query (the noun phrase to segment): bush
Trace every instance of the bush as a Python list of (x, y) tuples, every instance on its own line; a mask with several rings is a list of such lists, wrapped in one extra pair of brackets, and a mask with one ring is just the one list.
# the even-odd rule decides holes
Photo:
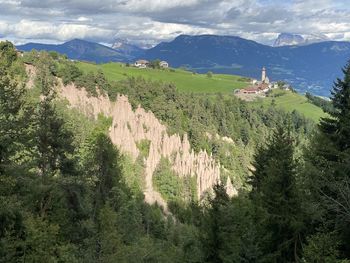
[(153, 175), (153, 182), (155, 187), (161, 194), (165, 200), (170, 201), (174, 201), (182, 199), (184, 188), (182, 179), (177, 176), (174, 171), (172, 171), (170, 163), (168, 159), (162, 158), (159, 163), (157, 168)]

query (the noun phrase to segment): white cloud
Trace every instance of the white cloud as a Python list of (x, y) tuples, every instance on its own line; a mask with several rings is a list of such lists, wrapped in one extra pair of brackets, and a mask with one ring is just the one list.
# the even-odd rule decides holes
[(93, 26), (77, 24), (67, 24), (63, 23), (59, 24), (54, 24), (49, 22), (39, 21), (22, 20), (15, 24), (9, 25), (4, 22), (0, 22), (0, 34), (5, 35), (9, 33), (10, 37), (17, 39), (23, 38), (34, 39), (46, 39), (53, 40), (64, 41), (75, 38), (90, 39), (96, 39), (101, 41), (106, 39), (110, 39), (110, 36), (114, 34), (112, 30), (94, 27)]
[(77, 21), (82, 22), (92, 21), (92, 19), (90, 18), (86, 18), (88, 17), (80, 16), (82, 17), (78, 17)]
[(83, 38), (96, 41), (111, 42), (116, 36), (130, 39), (134, 41), (154, 43), (160, 41), (172, 39), (179, 34), (212, 34), (235, 35), (248, 38), (265, 43), (271, 43), (278, 33), (283, 32), (306, 34), (325, 34), (332, 39), (337, 40), (349, 39), (350, 29), (350, 7), (344, 4), (345, 0), (293, 0), (284, 2), (276, 0), (137, 0), (16, 0), (0, 0), (0, 36), (5, 36), (22, 41), (29, 39), (64, 41), (74, 38)]
[(151, 12), (162, 11), (174, 8), (185, 7), (187, 7), (195, 5), (206, 1), (194, 0), (151, 0), (153, 1), (145, 0), (130, 0), (128, 1), (124, 1), (122, 5), (118, 5), (119, 8), (133, 12)]

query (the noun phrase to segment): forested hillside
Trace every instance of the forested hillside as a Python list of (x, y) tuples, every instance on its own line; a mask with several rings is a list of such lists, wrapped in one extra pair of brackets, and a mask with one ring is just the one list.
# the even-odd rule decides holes
[[(350, 257), (349, 239), (350, 235), (349, 172), (350, 64), (344, 70), (345, 77), (335, 84), (332, 101), (333, 107), (329, 118), (323, 118), (319, 125), (294, 111), (286, 112), (272, 105), (258, 106), (249, 104), (232, 96), (179, 93), (174, 85), (146, 80), (140, 77), (130, 77), (116, 81), (107, 80), (102, 71), (91, 73), (83, 72), (73, 63), (56, 53), (32, 52), (20, 57), (11, 43), (3, 42), (0, 48), (0, 262), (347, 262)], [(192, 180), (200, 175), (180, 176), (172, 167), (173, 155), (161, 159), (153, 174), (153, 186), (167, 202), (169, 212), (157, 205), (145, 202), (145, 176), (147, 168), (147, 158), (153, 150), (153, 141), (137, 140), (137, 158), (127, 154), (120, 145), (114, 144), (113, 129), (118, 129), (115, 114), (102, 114), (90, 115), (73, 105), (74, 94), (62, 94), (62, 86), (88, 95), (80, 98), (79, 103), (95, 101), (117, 107), (122, 93), (133, 107), (126, 116), (150, 113), (160, 122), (156, 127), (164, 127), (162, 138), (177, 134), (184, 141), (187, 137), (194, 155), (204, 151), (220, 165), (220, 181), (207, 191), (197, 196), (198, 191)], [(227, 178), (238, 192), (232, 198), (227, 192)], [(133, 125), (131, 118), (127, 130), (132, 131)]]

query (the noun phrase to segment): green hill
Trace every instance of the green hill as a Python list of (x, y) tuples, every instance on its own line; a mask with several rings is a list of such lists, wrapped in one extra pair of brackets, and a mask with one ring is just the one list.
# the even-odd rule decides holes
[[(91, 72), (97, 72), (98, 70), (102, 70), (108, 80), (115, 81), (121, 80), (131, 76), (140, 77), (147, 79), (172, 83), (175, 85), (178, 91), (183, 92), (203, 93), (207, 94), (214, 93), (232, 94), (234, 90), (246, 87), (248, 84), (247, 79), (243, 77), (234, 75), (214, 74), (210, 78), (205, 74), (197, 74), (181, 69), (169, 69), (165, 70), (161, 69), (140, 69), (133, 67), (128, 67), (121, 63), (94, 64), (83, 62), (78, 62), (77, 66), (86, 73)], [(296, 110), (311, 119), (317, 122), (320, 118), (326, 116), (322, 109), (308, 102), (305, 96), (295, 93), (277, 90), (272, 93), (270, 97), (253, 102), (254, 104), (261, 105), (271, 105), (273, 99), (276, 106), (290, 112)]]
[(289, 112), (296, 110), (300, 113), (313, 120), (317, 122), (321, 117), (325, 117), (326, 115), (321, 108), (316, 106), (308, 101), (306, 97), (300, 94), (292, 92), (293, 91), (274, 90), (267, 98), (261, 99), (256, 102), (258, 105), (262, 105), (266, 106), (274, 104), (277, 107), (281, 108)]
[(231, 93), (236, 89), (245, 88), (248, 84), (247, 79), (242, 77), (233, 75), (213, 74), (210, 78), (205, 74), (197, 74), (187, 71), (179, 69), (141, 69), (133, 67), (126, 67), (125, 64), (117, 63), (99, 64), (99, 65), (80, 62), (76, 65), (85, 72), (95, 72), (102, 69), (108, 80), (112, 80), (112, 81), (124, 79), (129, 76), (140, 76), (146, 79), (157, 80), (172, 83), (177, 87), (178, 91), (183, 92), (206, 93)]

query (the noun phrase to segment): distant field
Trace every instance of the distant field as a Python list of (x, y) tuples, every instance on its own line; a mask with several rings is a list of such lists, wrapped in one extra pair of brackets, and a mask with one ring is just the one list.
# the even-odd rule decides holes
[(188, 71), (177, 69), (172, 70), (174, 71), (167, 70), (145, 69), (140, 69), (132, 67), (127, 67), (120, 63), (116, 63), (100, 64), (98, 65), (80, 62), (76, 65), (85, 72), (95, 72), (99, 69), (101, 69), (109, 80), (120, 80), (124, 79), (128, 76), (141, 76), (147, 79), (166, 82), (175, 84), (179, 92), (208, 93), (231, 93), (236, 89), (245, 88), (248, 84), (240, 76), (219, 74), (215, 74), (209, 79), (206, 74), (194, 74)]
[(313, 120), (318, 122), (320, 118), (326, 116), (322, 109), (308, 102), (306, 97), (300, 94), (294, 93), (290, 91), (274, 90), (272, 94), (278, 96), (274, 97), (268, 97), (264, 99), (261, 99), (254, 103), (266, 105), (271, 105), (273, 98), (276, 106), (281, 108), (287, 111), (291, 111), (296, 110), (300, 113)]

